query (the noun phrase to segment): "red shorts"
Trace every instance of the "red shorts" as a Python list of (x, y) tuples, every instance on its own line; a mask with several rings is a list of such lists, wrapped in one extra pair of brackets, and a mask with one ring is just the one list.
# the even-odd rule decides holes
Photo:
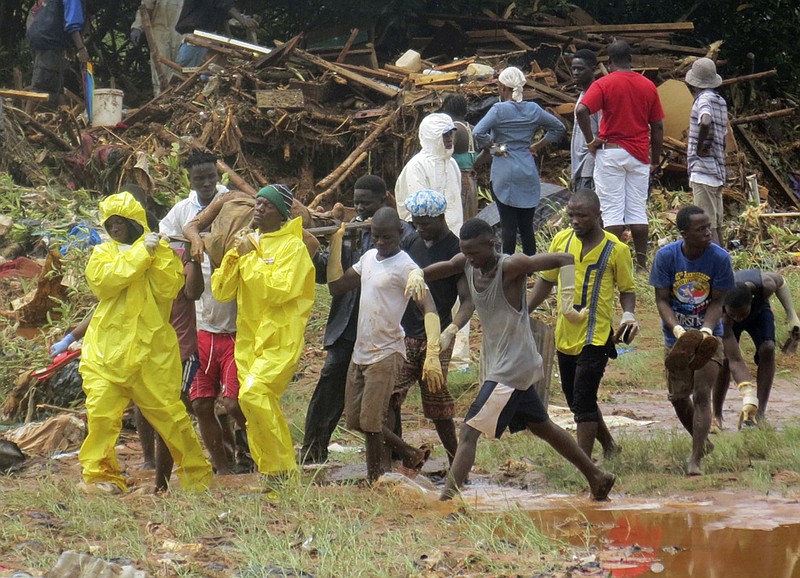
[(227, 398), (238, 399), (239, 385), (236, 365), (234, 357), (235, 334), (224, 333), (216, 334), (200, 330), (198, 334), (198, 353), (200, 364), (190, 390), (190, 400), (201, 398), (216, 398), (220, 393)]

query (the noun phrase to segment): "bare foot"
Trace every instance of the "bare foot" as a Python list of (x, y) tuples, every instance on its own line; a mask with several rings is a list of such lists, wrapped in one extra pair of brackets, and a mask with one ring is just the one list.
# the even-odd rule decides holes
[(403, 466), (412, 470), (420, 471), (430, 457), (432, 449), (429, 445), (424, 444), (418, 448), (413, 457), (402, 459)]
[(155, 466), (156, 467), (154, 462), (153, 462), (146, 461), (141, 464), (135, 467), (134, 469), (142, 471), (155, 470)]
[(597, 479), (592, 483), (590, 483), (590, 489), (593, 500), (600, 501), (608, 500), (608, 496), (616, 481), (616, 475), (608, 472), (601, 472)]
[(690, 458), (687, 462), (687, 476), (699, 476), (703, 474), (701, 469), (699, 460), (695, 461)]

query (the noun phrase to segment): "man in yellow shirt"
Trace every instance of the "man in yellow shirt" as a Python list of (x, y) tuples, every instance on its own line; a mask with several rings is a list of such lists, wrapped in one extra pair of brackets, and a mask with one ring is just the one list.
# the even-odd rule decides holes
[[(592, 190), (582, 189), (572, 194), (566, 210), (572, 228), (559, 232), (553, 239), (549, 252), (570, 252), (575, 258), (575, 278), (573, 283), (562, 277), (558, 289), (559, 304), (567, 298), (575, 304), (567, 311), (559, 310), (555, 334), (562, 388), (577, 425), (577, 443), (590, 458), (595, 438), (600, 442), (606, 455), (617, 453), (619, 449), (605, 423), (597, 403), (597, 393), (608, 359), (616, 357), (615, 343), (619, 338), (629, 344), (639, 329), (634, 316), (635, 300), (632, 260), (629, 248), (614, 235), (602, 229), (600, 224), (601, 210), (597, 195)], [(545, 300), (559, 280), (559, 270), (555, 269), (542, 272), (528, 298), (528, 307), (531, 312)], [(616, 336), (612, 329), (615, 289), (619, 291), (623, 315)]]

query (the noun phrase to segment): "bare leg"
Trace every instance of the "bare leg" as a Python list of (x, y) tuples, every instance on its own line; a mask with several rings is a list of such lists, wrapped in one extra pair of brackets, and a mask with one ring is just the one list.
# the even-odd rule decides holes
[(237, 399), (222, 397), (222, 404), (228, 415), (233, 418), (242, 430), (246, 430), (246, 419), (241, 409)]
[(757, 368), (757, 396), (759, 403), (757, 417), (761, 418), (764, 416), (772, 387), (776, 368), (775, 345), (774, 341), (768, 341), (761, 344), (758, 350), (759, 360)]
[(598, 422), (594, 421), (585, 421), (577, 423), (577, 443), (581, 450), (591, 459), (594, 442), (598, 432)]
[(155, 438), (156, 434), (154, 429), (143, 416), (138, 406), (134, 406), (134, 419), (143, 454), (143, 460), (142, 469), (149, 470), (156, 468), (155, 449)]
[(193, 407), (198, 419), (198, 423), (202, 439), (210, 455), (211, 461), (218, 475), (230, 475), (234, 473), (230, 468), (229, 459), (224, 447), (222, 426), (218, 420), (215, 411), (215, 398), (198, 398), (193, 401)]
[(439, 438), (447, 454), (449, 463), (452, 465), (457, 449), (458, 445), (456, 430), (454, 422), (452, 419), (441, 419), (439, 420), (433, 420)]
[(600, 470), (567, 432), (548, 419), (544, 422), (528, 424), (528, 429), (535, 435), (549, 444), (561, 455), (578, 468), (580, 472), (584, 475), (589, 483), (592, 497), (597, 500), (602, 500), (606, 499), (616, 480), (616, 475)]
[(383, 434), (380, 432), (373, 432), (375, 433), (365, 432), (366, 450), (367, 479), (371, 483), (375, 482), (384, 472), (382, 465), (382, 459), (384, 448)]
[(402, 459), (404, 466), (414, 469), (418, 468), (419, 464), (425, 457), (425, 452), (407, 443), (390, 430), (388, 426), (384, 426), (382, 434), (385, 446)]
[(630, 225), (631, 234), (633, 241), (636, 255), (637, 267), (639, 271), (647, 271), (647, 248), (649, 232), (649, 228), (647, 224), (637, 224), (635, 225)]
[(445, 501), (453, 498), (466, 479), (471, 469), (474, 464), (476, 451), (477, 442), (481, 434), (479, 431), (464, 423), (461, 429), (461, 434), (456, 453), (447, 478), (445, 488), (440, 496), (440, 500)]
[(709, 362), (702, 368), (694, 372), (694, 381), (693, 402), (694, 408), (692, 436), (692, 450), (687, 465), (687, 475), (701, 475), (700, 460), (708, 451), (708, 435), (711, 423), (711, 414), (710, 395), (712, 386), (717, 380), (720, 366), (714, 362)]
[(598, 407), (598, 413), (599, 419), (596, 439), (601, 445), (603, 449), (604, 455), (607, 458), (613, 455), (620, 453), (622, 449), (620, 445), (616, 443), (607, 425), (604, 420), (602, 413)]
[(693, 434), (694, 420), (694, 405), (691, 398), (685, 398), (672, 400), (673, 407), (679, 420), (688, 433), (691, 435)]
[(728, 360), (725, 359), (719, 371), (717, 379), (713, 386), (712, 395), (712, 416), (721, 429), (723, 422), (723, 408), (730, 383), (730, 370)]
[(155, 447), (156, 461), (155, 484), (155, 489), (157, 493), (169, 491), (169, 483), (174, 463), (172, 456), (162, 438), (156, 432)]

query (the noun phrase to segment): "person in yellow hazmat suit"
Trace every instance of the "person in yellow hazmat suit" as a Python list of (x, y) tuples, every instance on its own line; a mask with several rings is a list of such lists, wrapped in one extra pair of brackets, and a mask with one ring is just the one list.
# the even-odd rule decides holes
[(122, 425), (122, 414), (130, 400), (134, 401), (146, 419), (163, 438), (177, 465), (177, 474), (184, 490), (205, 491), (211, 481), (212, 469), (205, 457), (177, 388), (170, 386), (181, 382), (181, 364), (176, 334), (169, 322), (172, 303), (184, 283), (183, 267), (179, 258), (159, 236), (148, 229), (144, 208), (129, 192), (108, 196), (100, 203), (101, 219), (112, 240), (96, 246), (88, 262), (85, 273), (88, 285), (99, 301), (83, 341), (80, 371), (86, 396), (88, 432), (79, 454), (83, 472), (82, 490), (88, 493), (119, 493), (126, 490), (114, 449)]
[(247, 421), (248, 439), (252, 455), (260, 473), (272, 476), (290, 474), (296, 471), (297, 467), (292, 441), (286, 420), (280, 406), (280, 399), (293, 376), (303, 349), (305, 329), (314, 300), (315, 270), (303, 240), (302, 222), (300, 218), (290, 219), (293, 195), (284, 184), (265, 186), (257, 193), (253, 222), (254, 231), (246, 229), (239, 233), (233, 248), (226, 253), (219, 268), (212, 275), (212, 291), (215, 298), (223, 302), (237, 299), (238, 309), (235, 355), (240, 382), (239, 403)]

